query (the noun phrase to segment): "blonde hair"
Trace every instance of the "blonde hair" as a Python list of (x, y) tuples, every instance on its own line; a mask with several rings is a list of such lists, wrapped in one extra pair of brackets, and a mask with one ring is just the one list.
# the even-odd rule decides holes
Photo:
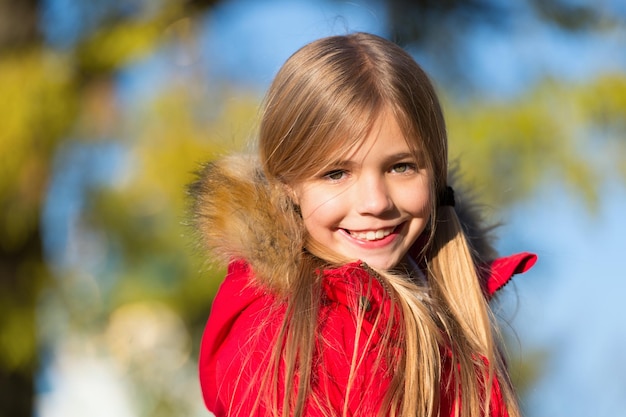
[[(381, 351), (377, 363), (385, 361), (394, 371), (388, 392), (379, 414), (403, 416), (437, 416), (442, 377), (448, 380), (456, 401), (458, 416), (489, 416), (491, 387), (497, 377), (508, 412), (511, 417), (519, 416), (518, 407), (494, 339), (490, 310), (479, 283), (474, 256), (453, 207), (437, 207), (437, 196), (447, 185), (447, 140), (443, 114), (434, 89), (426, 74), (402, 48), (382, 38), (370, 34), (357, 33), (321, 39), (305, 46), (291, 56), (277, 74), (267, 94), (259, 135), (259, 153), (265, 175), (270, 184), (295, 184), (322, 171), (329, 162), (329, 155), (340, 155), (365, 138), (379, 113), (390, 110), (396, 118), (410, 147), (432, 173), (430, 236), (419, 257), (425, 260), (428, 288), (423, 288), (406, 274), (395, 271), (371, 271), (382, 282), (392, 307), (399, 314), (391, 314), (387, 323), (378, 323), (384, 330), (383, 346), (401, 345), (400, 356)], [(328, 398), (312, 398), (311, 381), (322, 278), (316, 271), (341, 261), (314, 242), (308, 242), (297, 260), (297, 273), (285, 278), (286, 314), (274, 348), (268, 355), (270, 366), (256, 374), (261, 386), (256, 403), (269, 409), (276, 416), (303, 416), (306, 401), (312, 401), (329, 410)], [(450, 352), (449, 376), (444, 374), (445, 348)], [(392, 339), (390, 329), (395, 325), (401, 328), (400, 340)], [(282, 363), (285, 369), (284, 386), (279, 388), (278, 373)], [(358, 358), (353, 358), (351, 377), (357, 372)], [(363, 309), (357, 309), (357, 322), (363, 319)], [(285, 397), (277, 398), (281, 390)]]

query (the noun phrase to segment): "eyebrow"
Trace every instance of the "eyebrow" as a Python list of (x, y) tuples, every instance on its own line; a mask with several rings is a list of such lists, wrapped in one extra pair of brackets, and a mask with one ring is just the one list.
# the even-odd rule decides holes
[(384, 160), (384, 164), (388, 165), (402, 161), (409, 160), (417, 164), (420, 160), (420, 156), (415, 154), (411, 152), (402, 152), (387, 156)]
[(408, 158), (414, 159), (418, 157), (414, 153), (408, 152), (403, 152), (401, 153), (389, 155), (386, 159), (388, 161), (393, 161), (402, 160)]
[[(388, 156), (384, 159), (384, 163), (388, 164), (406, 159), (419, 160), (420, 156), (415, 154), (411, 152), (399, 152), (401, 153), (392, 154)], [(325, 169), (341, 169), (348, 168), (356, 164), (354, 161), (347, 159), (349, 160), (336, 160), (329, 163)]]

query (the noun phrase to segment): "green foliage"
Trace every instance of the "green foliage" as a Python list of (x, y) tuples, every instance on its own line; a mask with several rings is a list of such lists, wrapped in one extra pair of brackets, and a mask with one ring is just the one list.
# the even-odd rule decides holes
[(2, 118), (0, 125), (0, 373), (1, 408), (0, 414), (19, 415), (30, 412), (34, 372), (37, 364), (36, 304), (39, 291), (48, 281), (48, 274), (42, 258), (39, 225), (41, 206), (45, 196), (49, 170), (54, 150), (71, 123), (76, 110), (75, 85), (63, 57), (37, 48), (27, 48), (0, 55), (0, 114)]
[(76, 55), (81, 68), (89, 73), (95, 74), (102, 73), (109, 73), (131, 62), (146, 56), (153, 51), (158, 42), (162, 32), (162, 26), (161, 22), (137, 20), (139, 21), (122, 21), (113, 26), (105, 27), (80, 45)]
[(25, 241), (28, 235), (37, 228), (39, 210), (45, 191), (51, 157), (56, 145), (70, 125), (76, 112), (75, 87), (64, 57), (36, 49), (17, 52), (0, 57), (0, 89), (2, 96), (0, 103), (0, 112), (2, 119), (0, 126), (0, 229), (4, 231), (0, 245), (7, 250), (17, 250)]
[[(193, 230), (187, 225), (189, 200), (185, 187), (195, 178), (193, 173), (202, 163), (230, 150), (243, 146), (253, 128), (258, 102), (256, 97), (223, 95), (223, 106), (215, 105), (215, 95), (209, 100), (194, 93), (202, 84), (176, 85), (164, 90), (153, 100), (121, 117), (116, 137), (124, 137), (129, 151), (127, 169), (114, 187), (94, 189), (84, 216), (84, 227), (96, 232), (108, 263), (105, 274), (113, 283), (105, 292), (101, 283), (102, 307), (87, 324), (75, 323), (78, 331), (106, 335), (106, 352), (122, 365), (126, 376), (137, 390), (136, 397), (141, 415), (160, 416), (179, 415), (182, 410), (201, 400), (197, 397), (189, 399), (189, 394), (197, 391), (195, 359), (200, 342), (201, 332), (209, 312), (211, 301), (223, 276), (223, 269), (211, 268), (206, 257), (194, 244)], [(156, 338), (144, 348), (145, 354), (121, 355), (117, 347), (124, 336), (111, 336), (111, 326), (131, 320), (130, 313), (145, 305), (161, 307), (141, 310), (146, 313), (133, 319), (149, 323), (155, 314), (166, 313), (180, 324), (171, 329), (172, 335)], [(168, 357), (160, 356), (166, 339), (172, 342), (172, 338), (187, 340), (162, 354), (170, 356), (175, 349), (183, 359), (176, 366), (161, 369), (153, 364), (166, 365)], [(187, 390), (184, 394), (171, 387), (171, 378), (181, 378), (186, 375), (179, 383), (184, 386), (193, 383), (196, 390)], [(63, 290), (70, 294), (78, 285)]]
[(619, 172), (626, 181), (623, 159), (618, 157), (625, 151), (626, 74), (612, 74), (603, 76), (586, 84), (575, 85), (548, 81), (535, 86), (521, 97), (509, 102), (489, 102), (478, 99), (461, 105), (450, 103), (447, 112), (451, 151), (459, 160), (463, 172), (469, 181), (479, 187), (486, 202), (501, 207), (506, 207), (526, 198), (546, 181), (563, 185), (579, 193), (592, 209), (597, 202), (597, 187), (606, 176)]
[[(34, 327), (35, 320), (33, 306), (39, 289), (46, 280), (47, 275), (38, 251), (38, 230), (40, 209), (46, 190), (47, 175), (54, 149), (75, 114), (74, 85), (61, 57), (34, 49), (16, 52), (0, 56), (0, 89), (2, 96), (0, 111), (2, 118), (0, 125), (0, 228), (3, 232), (0, 241), (0, 272), (1, 276), (0, 309), (0, 368), (11, 371), (19, 369), (29, 370), (33, 368), (37, 346)], [(28, 261), (14, 265), (9, 260), (13, 258)]]

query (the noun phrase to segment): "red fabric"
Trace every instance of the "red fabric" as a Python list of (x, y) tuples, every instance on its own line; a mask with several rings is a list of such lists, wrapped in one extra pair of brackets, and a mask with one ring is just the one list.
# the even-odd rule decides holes
[(534, 265), (537, 259), (537, 255), (527, 252), (524, 252), (510, 256), (499, 258), (495, 260), (486, 266), (485, 273), (483, 277), (483, 281), (486, 287), (485, 289), (487, 296), (492, 297), (499, 290), (507, 284), (508, 284), (514, 275), (526, 272)]
[[(315, 349), (312, 382), (313, 397), (307, 403), (304, 415), (315, 417), (324, 415), (324, 410), (332, 415), (341, 415), (344, 402), (348, 404), (348, 416), (366, 416), (375, 415), (384, 397), (391, 378), (385, 366), (375, 366), (378, 356), (377, 344), (380, 339), (383, 324), (377, 323), (375, 319), (382, 308), (383, 317), (390, 317), (389, 303), (385, 302), (385, 292), (379, 282), (356, 262), (324, 273), (322, 301), (318, 318), (318, 339)], [(255, 374), (267, 368), (275, 335), (279, 331), (285, 312), (284, 308), (276, 305), (274, 296), (251, 284), (252, 272), (244, 262), (233, 262), (229, 267), (228, 273), (215, 298), (202, 341), (199, 362), (200, 381), (205, 404), (217, 417), (250, 416), (259, 387), (253, 384)], [(506, 272), (516, 273), (526, 271), (535, 262), (525, 254), (499, 260), (492, 264), (493, 276), (488, 279), (488, 288), (495, 290), (503, 285)], [(507, 415), (502, 404), (498, 382), (495, 381), (492, 391), (493, 404), (492, 417), (503, 417)], [(442, 381), (441, 416), (453, 415), (454, 400), (451, 393), (445, 390), (446, 383)], [(351, 392), (346, 392), (351, 360), (354, 354), (362, 357)], [(354, 312), (360, 306), (366, 309), (365, 319), (358, 332)], [(253, 415), (266, 416), (262, 404)], [(451, 364), (443, 362), (449, 373)], [(330, 399), (329, 404), (315, 400)], [(282, 366), (279, 375), (285, 374)], [(279, 379), (279, 387), (285, 382)]]

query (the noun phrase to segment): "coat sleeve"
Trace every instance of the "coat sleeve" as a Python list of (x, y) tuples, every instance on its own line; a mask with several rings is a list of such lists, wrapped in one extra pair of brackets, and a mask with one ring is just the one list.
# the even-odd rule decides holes
[[(274, 297), (249, 285), (251, 273), (246, 264), (234, 263), (229, 266), (229, 271), (214, 300), (211, 313), (202, 339), (199, 362), (200, 381), (204, 400), (208, 409), (218, 417), (227, 416), (262, 416), (267, 414), (262, 404), (255, 406), (259, 385), (256, 374), (267, 369), (276, 334), (284, 317), (284, 310), (274, 309)], [(374, 370), (372, 365), (376, 359), (376, 338), (372, 336), (372, 327), (367, 324), (357, 330), (349, 307), (341, 303), (334, 302), (323, 305), (320, 311), (323, 323), (317, 335), (312, 369), (311, 394), (306, 401), (304, 415), (314, 417), (329, 415), (341, 415), (345, 411), (347, 416), (375, 415), (383, 400), (389, 379), (384, 368)], [(279, 399), (283, 394), (280, 390), (284, 380), (279, 376)], [(284, 375), (284, 368), (280, 367), (278, 375)], [(351, 375), (351, 368), (355, 366), (357, 371)]]
[[(275, 329), (276, 319), (267, 313), (273, 304), (273, 298), (262, 291), (249, 285), (251, 272), (246, 263), (234, 262), (229, 265), (227, 276), (219, 289), (213, 302), (210, 315), (201, 342), (199, 358), (199, 375), (202, 392), (206, 407), (217, 416), (249, 415), (255, 396), (250, 394), (257, 388), (251, 385), (256, 372), (262, 368), (262, 360), (266, 360), (270, 347), (269, 339)], [(262, 322), (265, 327), (259, 327)]]
[[(443, 355), (443, 373), (444, 377), (441, 384), (439, 410), (439, 416), (444, 417), (455, 417), (455, 410), (456, 406), (460, 406), (459, 400), (455, 397), (454, 386), (452, 382), (453, 374), (452, 370), (453, 366), (449, 351)], [(491, 389), (489, 417), (509, 417), (506, 405), (503, 400), (501, 388), (501, 383), (496, 377), (492, 383)]]

